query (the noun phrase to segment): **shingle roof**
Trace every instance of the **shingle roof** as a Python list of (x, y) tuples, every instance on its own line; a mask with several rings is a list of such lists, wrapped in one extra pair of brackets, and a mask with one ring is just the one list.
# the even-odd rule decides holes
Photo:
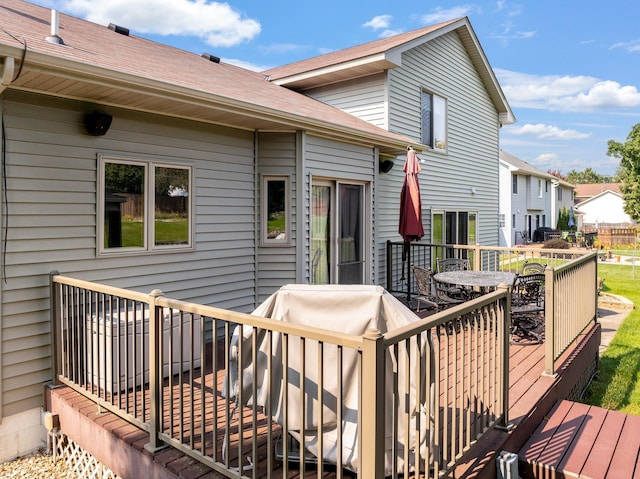
[(515, 172), (516, 171), (529, 176), (534, 176), (551, 180), (557, 180), (564, 186), (570, 188), (575, 188), (574, 185), (566, 181), (560, 179), (549, 173), (545, 172), (518, 158), (502, 150), (500, 150), (499, 156), (500, 160), (512, 166)]
[[(20, 76), (8, 87), (63, 97), (181, 117), (251, 129), (296, 128), (354, 138), (391, 148), (400, 148), (415, 142), (404, 136), (389, 132), (337, 109), (264, 80), (264, 76), (229, 64), (211, 62), (201, 56), (133, 35), (121, 35), (104, 26), (63, 14), (59, 17), (61, 45), (48, 42), (45, 38), (50, 35), (51, 10), (19, 0), (3, 0), (0, 10), (0, 57), (12, 56), (16, 62), (16, 72), (21, 69)], [(24, 67), (20, 61), (24, 52), (25, 58)]]
[(412, 41), (423, 37), (428, 34), (438, 30), (459, 20), (460, 19), (453, 19), (448, 21), (440, 23), (420, 29), (407, 32), (359, 45), (343, 49), (271, 69), (263, 72), (264, 74), (269, 76), (271, 80), (275, 80), (304, 72), (308, 72), (383, 53)]
[(589, 198), (594, 197), (606, 191), (610, 191), (617, 194), (621, 194), (620, 183), (601, 183), (599, 184), (579, 184), (575, 186), (576, 191), (575, 196), (582, 198)]

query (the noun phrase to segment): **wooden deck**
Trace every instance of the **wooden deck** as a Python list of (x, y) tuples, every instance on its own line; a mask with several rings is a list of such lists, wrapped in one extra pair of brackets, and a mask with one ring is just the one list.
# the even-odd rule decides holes
[[(575, 348), (567, 353), (556, 377), (541, 377), (544, 366), (544, 345), (527, 345), (513, 344), (510, 348), (510, 421), (513, 427), (510, 431), (492, 430), (482, 442), (472, 450), (471, 459), (456, 469), (455, 477), (496, 478), (495, 456), (502, 450), (518, 451), (542, 421), (557, 400), (569, 397), (582, 371), (586, 370), (597, 354), (600, 337), (600, 325), (594, 325)], [(46, 388), (46, 409), (59, 414), (61, 427), (64, 433), (123, 478), (143, 477), (208, 479), (222, 477), (196, 460), (173, 448), (167, 448), (153, 455), (143, 447), (149, 442), (148, 434), (111, 413), (102, 411), (96, 404), (68, 387)], [(271, 458), (275, 477), (301, 478), (301, 472), (296, 465), (285, 465)], [(258, 471), (266, 471), (267, 447), (255, 465)], [(212, 433), (206, 432), (204, 451), (211, 455)], [(307, 465), (303, 476), (312, 479), (318, 477), (312, 465)], [(327, 468), (321, 476), (328, 478), (339, 477), (335, 469)], [(208, 373), (204, 386), (212, 386), (216, 376)], [(347, 471), (342, 471), (342, 477), (356, 477)], [(262, 421), (259, 428), (266, 428), (266, 421)], [(216, 453), (219, 459), (223, 454), (219, 449)], [(262, 472), (255, 477), (264, 477), (266, 473)], [(230, 441), (239, 440), (236, 434)], [(259, 434), (265, 429), (259, 429)]]
[(551, 412), (519, 452), (519, 471), (522, 478), (593, 478), (632, 479), (640, 477), (640, 434), (640, 417), (564, 400), (557, 402)]

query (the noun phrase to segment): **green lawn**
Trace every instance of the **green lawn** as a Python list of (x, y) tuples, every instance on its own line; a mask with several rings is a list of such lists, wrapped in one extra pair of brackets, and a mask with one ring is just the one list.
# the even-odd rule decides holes
[(640, 415), (640, 308), (640, 266), (636, 264), (635, 273), (632, 266), (611, 265), (599, 263), (598, 268), (598, 276), (604, 279), (603, 291), (625, 297), (634, 303), (636, 307), (629, 315), (620, 326), (614, 338), (603, 354), (601, 359), (599, 372), (587, 392), (583, 402), (594, 405), (635, 415)]
[[(187, 242), (188, 238), (188, 224), (186, 219), (180, 219), (169, 221), (155, 221), (155, 241), (159, 244), (183, 244)], [(144, 231), (143, 232), (144, 225), (142, 221), (123, 221), (121, 225), (122, 231), (122, 247), (141, 247), (144, 243), (143, 237)], [(105, 239), (105, 245), (108, 244), (108, 239)], [(108, 235), (108, 229), (104, 229), (106, 230)]]

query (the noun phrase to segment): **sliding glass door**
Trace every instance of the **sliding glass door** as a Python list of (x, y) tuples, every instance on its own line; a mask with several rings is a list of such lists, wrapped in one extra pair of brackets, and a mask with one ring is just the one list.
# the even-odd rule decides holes
[(311, 284), (363, 284), (365, 275), (365, 204), (365, 185), (352, 183), (329, 181), (317, 181), (312, 185), (311, 206)]

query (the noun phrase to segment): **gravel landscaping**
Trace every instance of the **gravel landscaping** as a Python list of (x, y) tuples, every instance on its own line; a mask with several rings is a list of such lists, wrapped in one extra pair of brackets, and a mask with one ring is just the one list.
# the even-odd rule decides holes
[(48, 479), (52, 478), (61, 479), (78, 479), (79, 476), (71, 470), (65, 462), (59, 456), (55, 462), (53, 456), (47, 453), (43, 448), (34, 453), (0, 464), (0, 479), (21, 478)]

